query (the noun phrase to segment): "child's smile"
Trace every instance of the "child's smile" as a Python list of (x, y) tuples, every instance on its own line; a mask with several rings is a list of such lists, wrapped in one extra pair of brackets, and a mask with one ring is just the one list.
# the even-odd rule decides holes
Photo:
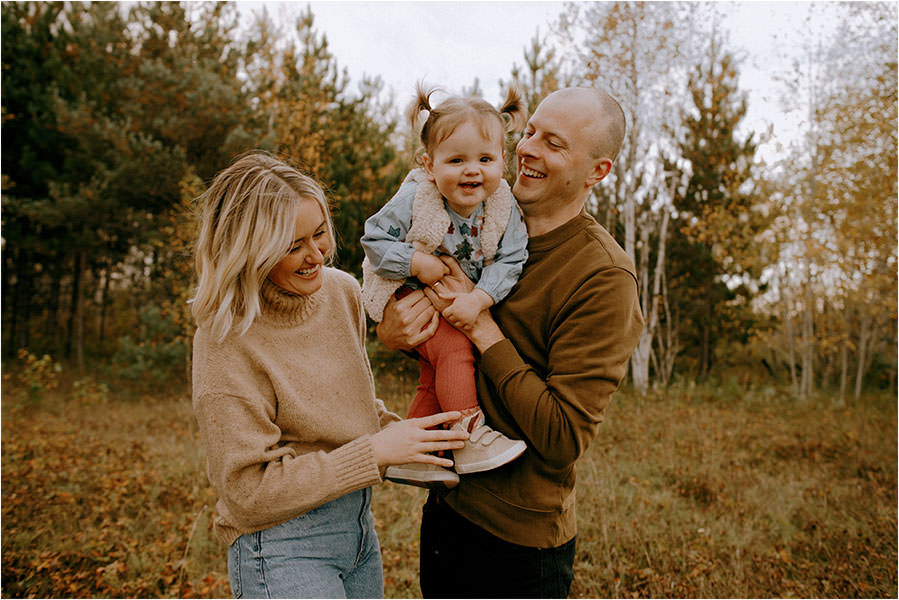
[(475, 208), (492, 195), (498, 187), (502, 177), (503, 165), (502, 129), (498, 123), (488, 128), (489, 135), (485, 136), (481, 124), (471, 120), (462, 123), (445, 139), (436, 146), (431, 154), (424, 157), (425, 168), (431, 179), (454, 212), (465, 218), (471, 215)]

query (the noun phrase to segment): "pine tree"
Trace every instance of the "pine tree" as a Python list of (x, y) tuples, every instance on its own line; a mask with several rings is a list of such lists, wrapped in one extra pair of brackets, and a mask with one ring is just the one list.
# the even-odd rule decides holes
[(269, 97), (270, 128), (269, 137), (277, 151), (321, 183), (333, 205), (333, 217), (338, 239), (336, 266), (355, 273), (361, 273), (362, 252), (359, 241), (365, 219), (376, 211), (395, 192), (403, 175), (404, 165), (400, 165), (391, 140), (396, 124), (389, 111), (377, 102), (383, 85), (380, 79), (366, 79), (361, 82), (358, 94), (349, 93), (349, 79), (345, 71), (341, 71), (329, 50), (327, 39), (315, 29), (313, 13), (307, 8), (296, 22), (297, 43), (281, 51), (270, 64), (272, 88)]
[(681, 332), (692, 351), (700, 376), (708, 374), (713, 362), (717, 342), (724, 337), (730, 338), (744, 330), (732, 309), (737, 295), (749, 293), (744, 285), (732, 289), (728, 285), (757, 271), (752, 260), (753, 240), (763, 225), (760, 213), (754, 209), (754, 197), (749, 188), (756, 145), (752, 133), (742, 138), (737, 130), (746, 113), (746, 98), (738, 89), (738, 73), (731, 54), (720, 52), (714, 38), (710, 46), (709, 59), (696, 67), (688, 82), (692, 104), (683, 117), (686, 134), (680, 145), (680, 153), (690, 165), (690, 176), (685, 192), (676, 195), (674, 204), (679, 214), (674, 226), (681, 235), (671, 239), (669, 281), (672, 285), (670, 296), (677, 300), (683, 320)]

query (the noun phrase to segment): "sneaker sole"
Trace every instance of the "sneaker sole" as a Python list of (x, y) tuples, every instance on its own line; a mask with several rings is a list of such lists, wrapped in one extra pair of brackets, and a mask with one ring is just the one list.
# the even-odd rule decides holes
[(525, 442), (518, 440), (516, 444), (512, 446), (501, 454), (492, 457), (488, 459), (473, 463), (461, 464), (457, 461), (454, 467), (455, 471), (460, 474), (474, 473), (493, 469), (510, 462), (519, 457), (526, 450), (526, 446)]
[(390, 467), (385, 474), (385, 479), (398, 483), (420, 487), (428, 489), (453, 488), (460, 482), (457, 474), (451, 471), (445, 472), (430, 472), (414, 471)]

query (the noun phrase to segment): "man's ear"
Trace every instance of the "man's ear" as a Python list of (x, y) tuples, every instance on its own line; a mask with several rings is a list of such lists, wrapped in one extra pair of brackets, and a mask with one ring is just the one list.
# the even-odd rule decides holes
[(435, 182), (435, 178), (433, 172), (433, 160), (428, 154), (424, 154), (422, 157), (423, 166), (426, 173), (429, 181), (433, 183)]
[(591, 187), (606, 177), (610, 172), (612, 167), (613, 161), (607, 158), (602, 158), (596, 160), (587, 180), (587, 184)]

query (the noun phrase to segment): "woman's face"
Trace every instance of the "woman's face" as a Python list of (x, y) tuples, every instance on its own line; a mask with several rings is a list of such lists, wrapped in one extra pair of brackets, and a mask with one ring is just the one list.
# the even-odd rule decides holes
[(287, 292), (298, 295), (308, 295), (317, 291), (322, 286), (322, 269), (324, 258), (330, 250), (331, 243), (324, 214), (317, 201), (313, 199), (302, 199), (294, 230), (294, 241), (288, 254), (278, 262), (268, 276), (270, 281)]

